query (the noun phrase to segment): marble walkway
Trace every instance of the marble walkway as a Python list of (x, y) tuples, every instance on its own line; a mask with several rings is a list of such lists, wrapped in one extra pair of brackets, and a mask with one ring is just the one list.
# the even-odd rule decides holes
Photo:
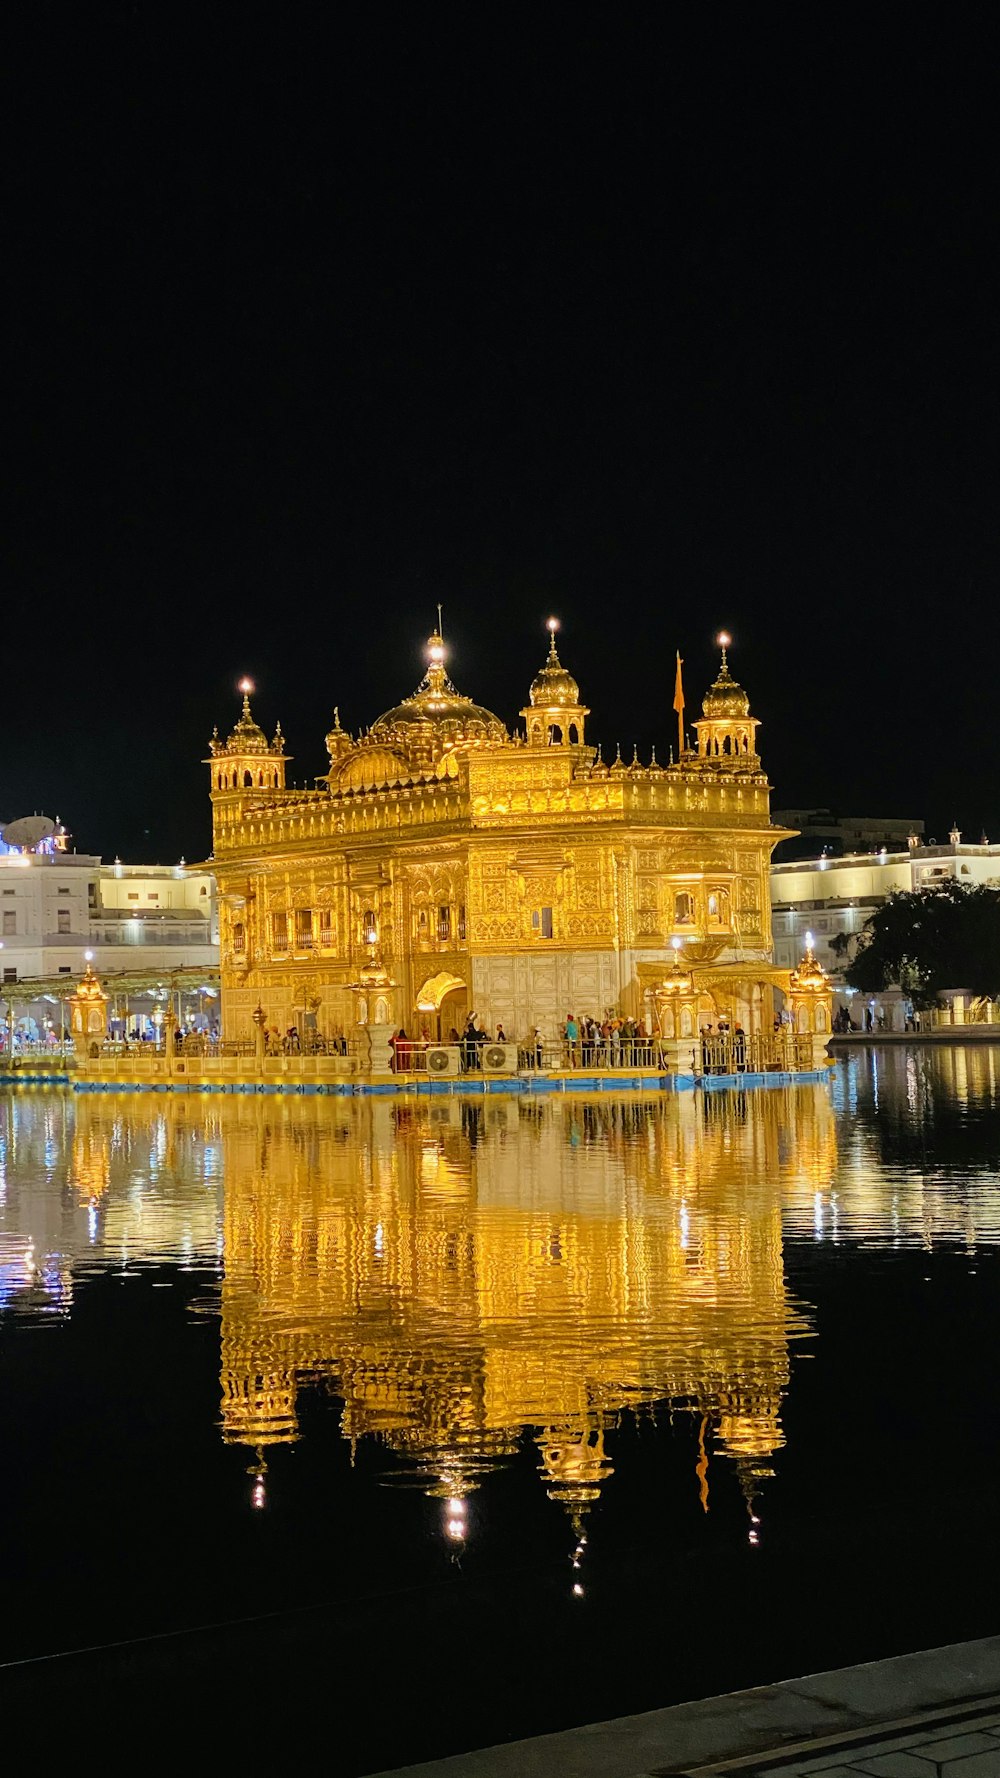
[(1000, 1636), (844, 1669), (628, 1717), (377, 1774), (373, 1778), (1000, 1778)]

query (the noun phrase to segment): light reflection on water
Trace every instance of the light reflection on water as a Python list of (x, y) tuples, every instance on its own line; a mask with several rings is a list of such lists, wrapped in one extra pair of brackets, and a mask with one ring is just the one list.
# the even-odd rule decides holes
[[(708, 1457), (735, 1465), (749, 1507), (783, 1444), (782, 1411), (793, 1347), (812, 1332), (809, 1304), (793, 1300), (786, 1281), (786, 1246), (804, 1242), (974, 1249), (1000, 1240), (996, 1169), (997, 1051), (959, 1050), (867, 1053), (839, 1070), (831, 1088), (805, 1086), (744, 1095), (615, 1100), (609, 1097), (315, 1100), (25, 1094), (0, 1101), (0, 1313), (12, 1320), (70, 1316), (75, 1291), (99, 1271), (122, 1280), (168, 1261), (204, 1277), (200, 1312), (220, 1318), (222, 1439), (248, 1448), (259, 1506), (269, 1450), (299, 1438), (299, 1391), (320, 1381), (339, 1400), (345, 1441), (377, 1440), (414, 1480), (443, 1501), (448, 1535), (458, 1536), (464, 1498), (531, 1433), (544, 1487), (579, 1526), (613, 1468), (605, 1437), (625, 1408), (640, 1414), (665, 1401), (697, 1417), (700, 1490), (708, 1491)], [(946, 1139), (948, 1118), (960, 1120), (971, 1166)]]
[[(1000, 1050), (892, 1048), (856, 1054), (822, 1086), (669, 1098), (308, 1099), (0, 1093), (0, 1517), (7, 1609), (0, 1624), (0, 1660), (127, 1642), (129, 1707), (141, 1734), (162, 1700), (162, 1670), (136, 1692), (134, 1637), (244, 1618), (249, 1630), (218, 1642), (218, 1665), (187, 1661), (184, 1697), (244, 1696), (246, 1671), (267, 1672), (274, 1696), (304, 1696), (339, 1672), (345, 1696), (368, 1696), (373, 1651), (407, 1650), (391, 1667), (396, 1714), (361, 1710), (339, 1745), (344, 1775), (991, 1631), (995, 1621), (995, 1303), (1000, 1271)], [(526, 1624), (545, 1626), (538, 1660), (523, 1661)], [(71, 1720), (91, 1705), (86, 1662)], [(245, 1722), (251, 1756), (261, 1731), (255, 1711)], [(281, 1618), (271, 1637), (258, 1614)]]

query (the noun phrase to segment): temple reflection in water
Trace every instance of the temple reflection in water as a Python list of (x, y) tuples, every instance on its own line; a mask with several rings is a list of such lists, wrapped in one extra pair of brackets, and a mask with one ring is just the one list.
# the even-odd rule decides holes
[[(482, 1473), (513, 1454), (525, 1429), (536, 1438), (547, 1492), (577, 1514), (594, 1501), (611, 1468), (604, 1435), (620, 1413), (670, 1399), (702, 1415), (718, 1452), (738, 1461), (749, 1496), (782, 1440), (779, 1405), (788, 1381), (788, 1342), (806, 1324), (787, 1299), (783, 1271), (778, 1171), (783, 1095), (739, 1120), (716, 1118), (706, 1127), (695, 1105), (571, 1100), (524, 1107), (508, 1100), (410, 1109), (375, 1100), (351, 1107), (335, 1132), (299, 1121), (279, 1139), (272, 1115), (231, 1130), (227, 1143), (222, 1337), (224, 1434), (258, 1452), (297, 1436), (296, 1397), (300, 1379), (322, 1377), (344, 1401), (342, 1431), (350, 1440), (376, 1435), (444, 1500), (457, 1531), (461, 1502)], [(789, 1127), (805, 1168), (830, 1174), (834, 1129), (827, 1100), (809, 1095)]]
[[(578, 1525), (613, 1471), (607, 1435), (624, 1412), (645, 1416), (661, 1403), (693, 1415), (692, 1485), (709, 1504), (712, 1462), (734, 1463), (749, 1504), (783, 1443), (781, 1416), (793, 1341), (809, 1332), (808, 1314), (787, 1288), (782, 1237), (922, 1242), (997, 1240), (1000, 1214), (986, 1196), (955, 1193), (953, 1182), (877, 1159), (875, 1147), (903, 1139), (879, 1125), (871, 1060), (841, 1077), (840, 1100), (819, 1087), (663, 1100), (597, 1098), (307, 1101), (39, 1094), (0, 1101), (0, 1310), (70, 1313), (75, 1277), (177, 1261), (205, 1274), (204, 1309), (221, 1317), (221, 1428), (226, 1443), (244, 1447), (260, 1500), (269, 1453), (299, 1437), (299, 1392), (317, 1384), (342, 1400), (342, 1437), (383, 1443), (386, 1474), (409, 1477), (441, 1501), (445, 1533), (462, 1538), (467, 1494), (530, 1439), (537, 1445), (540, 1483)], [(961, 1057), (983, 1109), (997, 1106), (992, 1055)], [(905, 1087), (916, 1098), (936, 1092), (941, 1061), (920, 1059)], [(913, 1071), (913, 1058), (900, 1054), (887, 1065)]]
[(429, 1493), (441, 1497), (452, 1537), (462, 1535), (465, 1497), (485, 1472), (513, 1456), (526, 1432), (537, 1442), (543, 1485), (577, 1523), (613, 1470), (605, 1436), (624, 1409), (640, 1414), (665, 1401), (699, 1416), (698, 1486), (707, 1505), (710, 1455), (735, 1461), (749, 1502), (783, 1441), (779, 1411), (789, 1376), (789, 1341), (808, 1326), (786, 1291), (782, 1254), (782, 1189), (790, 1177), (828, 1188), (835, 1162), (834, 1123), (825, 1092), (799, 1087), (736, 1101), (567, 1099), (527, 1104), (509, 1099), (404, 1103), (375, 1099), (318, 1105), (259, 1100), (191, 1104), (143, 1099), (21, 1100), (8, 1105), (2, 1157), (32, 1144), (54, 1167), (53, 1188), (31, 1211), (34, 1252), (48, 1251), (48, 1286), (68, 1305), (74, 1259), (128, 1267), (174, 1257), (209, 1265), (221, 1254), (222, 1431), (226, 1442), (247, 1446), (258, 1481), (273, 1447), (297, 1439), (299, 1388), (322, 1381), (341, 1400), (345, 1439), (376, 1438)]

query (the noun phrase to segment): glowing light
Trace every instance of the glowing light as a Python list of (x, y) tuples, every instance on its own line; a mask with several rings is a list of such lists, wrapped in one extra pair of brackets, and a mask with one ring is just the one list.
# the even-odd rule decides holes
[(248, 695), (255, 690), (254, 682), (248, 677), (242, 677), (238, 683), (238, 690), (245, 695)]
[(265, 1485), (262, 1479), (258, 1478), (253, 1488), (251, 1499), (252, 1505), (255, 1509), (259, 1510), (264, 1508), (266, 1504), (266, 1494)]
[(448, 1520), (446, 1527), (447, 1535), (454, 1540), (460, 1540), (465, 1537), (466, 1529), (464, 1520), (459, 1518), (453, 1518)]
[(583, 1585), (579, 1583), (575, 1583), (572, 1589), (573, 1595), (577, 1597), (584, 1597), (584, 1589)]
[(434, 663), (442, 663), (445, 657), (445, 649), (443, 643), (439, 640), (433, 640), (430, 644), (428, 650), (429, 659)]
[(448, 1512), (453, 1515), (457, 1515), (465, 1512), (465, 1502), (460, 1498), (455, 1497), (449, 1499), (447, 1503)]
[(559, 620), (555, 617), (550, 616), (546, 622), (546, 627), (550, 634), (554, 634), (559, 629)]
[(93, 960), (94, 954), (93, 950), (86, 950), (84, 953), (85, 961), (90, 962)]
[(806, 931), (805, 936), (805, 943), (807, 951), (812, 951), (814, 947), (814, 934), (810, 931)]
[(678, 936), (674, 936), (671, 940), (671, 945), (674, 951), (678, 952), (682, 945), (682, 939)]
[(727, 649), (731, 644), (731, 635), (725, 631), (719, 631), (717, 638), (717, 644), (720, 648)]

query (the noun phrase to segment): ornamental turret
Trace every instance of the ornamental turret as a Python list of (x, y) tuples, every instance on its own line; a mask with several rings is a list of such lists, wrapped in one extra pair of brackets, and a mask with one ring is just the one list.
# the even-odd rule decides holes
[(241, 821), (244, 809), (258, 794), (285, 789), (285, 767), (289, 758), (284, 749), (284, 738), (278, 723), (273, 740), (269, 742), (264, 731), (253, 718), (249, 696), (254, 688), (247, 678), (238, 683), (243, 696), (241, 713), (226, 742), (221, 740), (216, 728), (210, 742), (210, 755), (207, 762), (211, 766), (213, 817), (213, 839), (216, 846), (227, 843), (225, 836)]
[(703, 699), (703, 717), (696, 722), (698, 757), (713, 769), (758, 773), (761, 769), (756, 742), (759, 721), (751, 716), (748, 695), (729, 673), (727, 653), (731, 638), (723, 631), (717, 639), (722, 654), (719, 673)]
[(339, 715), (339, 707), (335, 707), (333, 724), (325, 739), (325, 745), (330, 759), (331, 775), (335, 772), (337, 767), (346, 754), (353, 748), (355, 743), (351, 734), (342, 727)]
[(590, 712), (581, 702), (578, 683), (561, 664), (554, 640), (559, 621), (553, 617), (546, 620), (550, 641), (548, 657), (532, 682), (529, 693), (529, 705), (521, 710), (520, 714), (525, 723), (528, 745), (534, 747), (557, 745), (584, 745), (584, 720)]

